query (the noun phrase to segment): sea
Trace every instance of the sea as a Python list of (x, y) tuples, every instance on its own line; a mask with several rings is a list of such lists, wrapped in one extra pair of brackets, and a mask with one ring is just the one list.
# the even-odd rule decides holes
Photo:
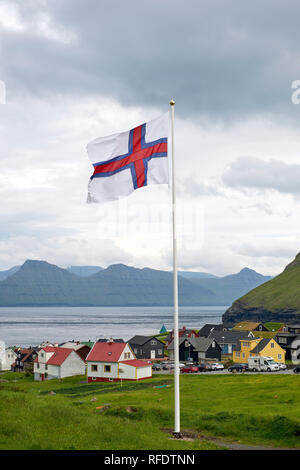
[[(36, 346), (45, 341), (53, 342), (59, 344), (66, 341), (95, 341), (101, 338), (122, 338), (126, 341), (135, 335), (153, 335), (158, 333), (164, 324), (167, 330), (173, 330), (173, 307), (169, 307), (18, 307), (0, 308), (0, 341), (4, 341), (6, 346)], [(200, 329), (206, 323), (219, 324), (222, 316), (228, 307), (224, 306), (195, 307), (179, 307), (179, 327)]]

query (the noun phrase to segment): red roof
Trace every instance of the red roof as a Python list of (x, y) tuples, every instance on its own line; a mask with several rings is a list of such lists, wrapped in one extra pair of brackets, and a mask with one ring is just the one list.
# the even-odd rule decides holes
[(152, 365), (144, 361), (136, 359), (132, 359), (134, 360), (130, 360), (120, 361), (120, 363), (125, 364), (138, 368), (139, 367), (143, 367), (150, 366)]
[[(48, 346), (41, 349), (47, 353), (51, 352), (55, 353), (49, 358), (49, 360), (45, 363), (51, 365), (56, 365), (60, 366), (65, 360), (74, 350), (69, 348), (53, 347)], [(38, 356), (35, 360), (35, 362), (38, 362)], [(79, 354), (78, 357), (80, 357)]]
[(100, 342), (96, 342), (87, 357), (85, 361), (106, 362), (118, 362), (119, 359), (123, 351), (127, 344), (128, 343), (122, 343), (106, 342), (108, 343)]

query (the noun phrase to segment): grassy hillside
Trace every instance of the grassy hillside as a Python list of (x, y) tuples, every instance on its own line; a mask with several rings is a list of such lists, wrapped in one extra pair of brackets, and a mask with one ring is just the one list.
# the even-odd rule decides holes
[[(181, 428), (196, 431), (207, 438), (188, 441), (173, 440), (163, 429), (168, 428), (172, 430), (174, 421), (173, 411), (174, 407), (173, 400), (174, 392), (172, 375), (159, 375), (150, 380), (138, 383), (132, 382), (121, 385), (117, 383), (84, 383), (84, 376), (43, 382), (33, 382), (33, 379), (22, 374), (0, 374), (0, 378), (9, 381), (0, 384), (0, 449), (107, 449), (114, 450), (127, 449), (163, 450), (182, 449), (214, 449), (219, 448), (212, 442), (208, 442), (207, 437), (213, 436), (242, 443), (278, 446), (300, 447), (300, 377), (293, 375), (210, 375), (180, 376), (181, 396)], [(166, 386), (161, 388), (156, 388), (157, 384)], [(54, 391), (56, 395), (49, 395), (49, 391)]]
[(286, 269), (278, 276), (264, 284), (254, 289), (239, 299), (241, 303), (245, 304), (249, 307), (262, 307), (267, 310), (273, 311), (282, 309), (285, 310), (290, 309), (300, 312), (300, 264), (298, 265), (294, 265)]
[(287, 266), (282, 273), (269, 281), (257, 287), (235, 301), (229, 309), (225, 313), (222, 321), (233, 320), (236, 315), (237, 322), (243, 317), (249, 319), (253, 316), (260, 321), (284, 321), (284, 316), (294, 316), (300, 313), (300, 252), (296, 257), (294, 261)]

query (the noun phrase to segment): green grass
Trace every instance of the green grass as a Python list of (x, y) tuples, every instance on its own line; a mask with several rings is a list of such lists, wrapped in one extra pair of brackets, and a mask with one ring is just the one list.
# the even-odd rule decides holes
[[(270, 311), (283, 311), (288, 310), (296, 312), (300, 312), (300, 293), (299, 289), (300, 275), (300, 264), (291, 266), (279, 275), (267, 282), (257, 287), (238, 299), (239, 304), (247, 308), (260, 307)], [(299, 257), (299, 264), (300, 262), (300, 255)]]
[[(218, 449), (216, 445), (207, 441), (183, 441), (171, 439), (161, 428), (173, 428), (173, 398), (174, 392), (172, 376), (156, 375), (150, 380), (140, 382), (114, 383), (82, 383), (85, 377), (77, 377), (41, 382), (34, 382), (31, 376), (26, 378), (24, 374), (6, 373), (0, 375), (0, 379), (7, 379), (7, 383), (0, 383), (0, 449), (97, 449), (110, 450), (129, 449), (161, 450)], [(208, 436), (214, 436), (226, 440), (233, 440), (245, 443), (278, 446), (300, 447), (300, 377), (296, 375), (206, 375), (180, 377), (181, 398), (181, 429), (196, 430)], [(104, 411), (96, 408), (99, 406), (108, 406)], [(48, 391), (55, 391), (56, 395), (49, 395)], [(154, 388), (162, 384), (167, 385), (162, 388)], [(131, 413), (127, 408), (132, 407)]]
[(284, 323), (276, 322), (267, 322), (264, 325), (269, 331), (273, 331), (273, 329), (275, 333), (276, 332), (284, 325)]

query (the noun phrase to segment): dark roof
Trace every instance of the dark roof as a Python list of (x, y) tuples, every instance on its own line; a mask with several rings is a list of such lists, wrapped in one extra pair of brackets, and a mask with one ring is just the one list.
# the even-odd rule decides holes
[(258, 353), (264, 349), (265, 347), (273, 338), (269, 339), (267, 338), (263, 338), (254, 349), (251, 350), (251, 353)]
[[(214, 340), (214, 338), (208, 338), (202, 337), (190, 338), (180, 337), (179, 340), (179, 347), (183, 342), (187, 341), (193, 346), (196, 351), (203, 352), (207, 351), (211, 345)], [(174, 350), (174, 340), (173, 340), (168, 347), (168, 349)], [(216, 342), (218, 345), (217, 341)]]
[[(240, 339), (241, 340), (247, 340), (251, 339), (254, 335), (249, 331), (217, 331), (213, 330), (208, 337), (213, 338), (220, 344), (225, 343), (238, 344)], [(250, 332), (252, 334), (249, 336)]]
[(223, 329), (224, 327), (227, 331), (228, 329), (222, 324), (206, 324), (199, 330), (198, 334), (201, 336), (209, 336), (212, 330), (217, 331), (223, 331)]
[(137, 335), (128, 340), (128, 343), (131, 344), (139, 345), (143, 345), (149, 341), (153, 339), (163, 344), (165, 344), (161, 342), (161, 341), (154, 336), (145, 336)]

